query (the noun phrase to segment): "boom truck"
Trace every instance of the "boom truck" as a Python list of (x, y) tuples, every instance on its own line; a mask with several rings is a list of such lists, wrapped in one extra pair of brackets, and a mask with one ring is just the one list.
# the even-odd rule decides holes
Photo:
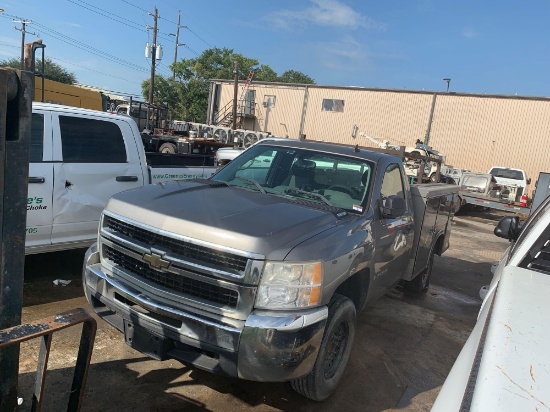
[(427, 291), (434, 265), (434, 255), (441, 255), (449, 246), (451, 220), (457, 199), (458, 186), (434, 183), (409, 185), (401, 158), (405, 152), (289, 139), (266, 138), (248, 148), (209, 179), (194, 179), (162, 183), (120, 193), (111, 198), (102, 213), (97, 241), (86, 253), (82, 276), (85, 296), (95, 312), (122, 333), (127, 345), (157, 360), (175, 359), (205, 370), (247, 380), (269, 382), (289, 381), (295, 391), (313, 400), (322, 401), (335, 392), (349, 358), (354, 339), (356, 314), (399, 283), (414, 293)]

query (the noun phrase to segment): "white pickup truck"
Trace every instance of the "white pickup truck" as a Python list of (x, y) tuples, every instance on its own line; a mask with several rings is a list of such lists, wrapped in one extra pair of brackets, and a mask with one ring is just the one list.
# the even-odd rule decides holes
[[(129, 116), (43, 103), (33, 103), (26, 234), (26, 254), (42, 253), (89, 246), (96, 240), (100, 214), (109, 198), (116, 193), (148, 184), (171, 180), (190, 178), (208, 178), (215, 170), (212, 156), (146, 154), (139, 131), (133, 119)], [(164, 165), (151, 165), (154, 163), (164, 163)]]
[(524, 170), (497, 166), (493, 166), (487, 173), (491, 174), (499, 185), (506, 186), (511, 189), (510, 192), (515, 194), (515, 197), (508, 200), (518, 202), (521, 200), (522, 195), (527, 193), (526, 190), (532, 179), (526, 177), (526, 174)]
[(480, 292), (483, 301), (476, 325), (451, 370), (432, 408), (432, 412), (473, 411), (483, 412), (488, 411), (510, 412), (521, 411), (548, 411), (550, 403), (550, 354), (548, 350), (550, 331), (548, 324), (550, 285), (550, 197), (547, 197), (521, 226), (518, 216), (505, 216), (497, 225), (494, 232), (497, 236), (509, 239), (511, 243), (494, 270), (494, 276), (490, 285), (482, 288)]

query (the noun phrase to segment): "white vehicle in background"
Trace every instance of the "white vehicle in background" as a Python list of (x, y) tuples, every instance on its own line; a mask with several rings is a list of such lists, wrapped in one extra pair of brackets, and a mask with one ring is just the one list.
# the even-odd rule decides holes
[(494, 166), (487, 172), (495, 177), (497, 184), (515, 189), (516, 194), (515, 199), (510, 199), (510, 200), (518, 202), (520, 201), (523, 194), (526, 193), (526, 188), (528, 184), (532, 181), (526, 177), (524, 170), (504, 167), (498, 166)]
[(495, 229), (495, 234), (512, 242), (494, 270), (494, 276), (490, 285), (482, 288), (480, 292), (483, 301), (476, 325), (449, 374), (433, 407), (431, 412), (468, 411), (548, 411), (550, 404), (550, 352), (548, 348), (550, 337), (548, 322), (550, 310), (550, 214), (550, 197), (546, 198), (521, 227), (518, 216), (504, 216)]
[(130, 116), (44, 103), (33, 103), (26, 230), (26, 254), (49, 252), (89, 246), (97, 236), (99, 218), (105, 204), (113, 194), (152, 183), (189, 178), (208, 178), (215, 172), (213, 156), (145, 154), (141, 137), (136, 124)]
[(235, 148), (227, 148), (221, 148), (216, 151), (215, 158), (215, 165), (219, 167), (224, 166), (233, 160), (246, 149), (241, 147)]
[[(404, 166), (406, 175), (413, 180), (417, 178), (421, 163), (424, 164), (424, 168), (422, 180), (424, 182), (436, 182), (437, 171), (439, 166), (437, 162), (430, 160), (431, 157), (441, 159), (443, 163), (445, 160), (445, 155), (442, 154), (428, 146), (418, 142), (415, 147), (405, 147), (405, 153)], [(407, 154), (412, 155), (421, 156), (428, 160), (416, 159), (412, 157), (407, 157)]]

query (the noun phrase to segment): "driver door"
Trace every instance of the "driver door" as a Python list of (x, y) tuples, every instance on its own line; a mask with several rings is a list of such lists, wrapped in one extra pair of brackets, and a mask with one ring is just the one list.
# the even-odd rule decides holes
[(391, 163), (386, 168), (380, 184), (380, 197), (377, 203), (378, 209), (383, 205), (388, 196), (398, 196), (404, 198), (407, 204), (406, 213), (396, 218), (386, 218), (377, 210), (379, 218), (374, 221), (373, 226), (375, 241), (375, 251), (374, 255), (375, 265), (375, 278), (377, 286), (381, 288), (381, 292), (385, 292), (399, 281), (408, 264), (412, 248), (414, 233), (414, 227), (410, 196), (406, 196), (405, 187), (401, 170), (397, 163)]

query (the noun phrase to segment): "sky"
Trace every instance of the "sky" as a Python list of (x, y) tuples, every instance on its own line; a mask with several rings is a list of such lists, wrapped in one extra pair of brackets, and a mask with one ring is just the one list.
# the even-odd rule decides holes
[(177, 18), (181, 9), (180, 44), (177, 48), (178, 58), (194, 58), (210, 47), (226, 47), (269, 66), (279, 74), (287, 70), (298, 70), (312, 77), (318, 85), (351, 86), (413, 90), (446, 91), (447, 83), (443, 78), (450, 78), (449, 92), (538, 96), (550, 96), (550, 85), (545, 79), (550, 70), (550, 2), (539, 0), (524, 2), (508, 0), (390, 0), (382, 1), (360, 0), (280, 0), (276, 1), (224, 0), (157, 0), (7, 0), (0, 3), (0, 60), (20, 56), (21, 39), (20, 24), (12, 20), (33, 21), (27, 25), (26, 42), (41, 38), (46, 47), (45, 55), (76, 75), (78, 82), (121, 94), (141, 96), (141, 82), (150, 76), (150, 61), (144, 55), (145, 44), (152, 41), (153, 12), (156, 5), (160, 17), (158, 42), (165, 52), (156, 73), (170, 77), (170, 65), (174, 59)]

